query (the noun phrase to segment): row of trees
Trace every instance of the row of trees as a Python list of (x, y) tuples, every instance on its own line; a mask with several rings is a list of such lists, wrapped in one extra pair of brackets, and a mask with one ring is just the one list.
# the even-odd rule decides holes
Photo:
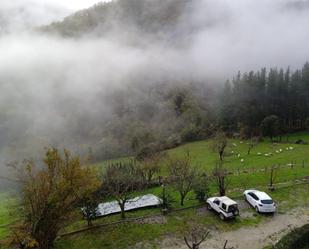
[[(99, 172), (92, 167), (87, 166), (87, 161), (81, 161), (78, 156), (72, 156), (68, 150), (61, 152), (53, 148), (47, 150), (42, 164), (37, 165), (34, 161), (25, 161), (21, 164), (16, 163), (11, 165), (15, 168), (22, 191), (22, 201), (20, 211), (22, 215), (21, 222), (14, 227), (14, 235), (10, 243), (19, 244), (21, 248), (30, 248), (51, 249), (59, 231), (71, 220), (72, 215), (76, 209), (80, 209), (89, 226), (97, 216), (99, 203), (110, 200), (116, 200), (121, 210), (121, 218), (125, 218), (125, 204), (133, 197), (132, 193), (137, 190), (144, 190), (153, 186), (162, 186), (161, 203), (162, 211), (168, 211), (174, 199), (169, 190), (173, 189), (173, 193), (178, 193), (181, 207), (183, 206), (188, 194), (193, 191), (197, 200), (204, 202), (209, 192), (209, 180), (215, 181), (219, 194), (223, 196), (226, 192), (228, 171), (224, 168), (224, 159), (228, 145), (227, 137), (224, 132), (218, 132), (213, 139), (212, 148), (218, 155), (217, 163), (212, 173), (208, 175), (199, 169), (188, 152), (183, 157), (169, 157), (162, 153), (158, 153), (149, 149), (144, 150), (136, 156), (135, 160), (127, 160), (117, 163), (112, 163), (104, 167), (102, 172)], [(166, 177), (160, 177), (162, 164), (166, 166), (167, 172)], [(275, 176), (275, 169), (271, 169), (270, 183), (273, 183)]]
[[(165, 181), (158, 179), (154, 180), (154, 175), (159, 173), (160, 169), (160, 163), (165, 156), (157, 153), (149, 154), (145, 157), (139, 157), (139, 160), (135, 160), (111, 164), (104, 168), (102, 173), (89, 166), (77, 156), (73, 156), (69, 151), (65, 150), (61, 152), (56, 149), (52, 148), (47, 150), (42, 164), (38, 164), (33, 161), (25, 161), (21, 164), (17, 163), (10, 165), (16, 170), (22, 194), (22, 200), (19, 211), (21, 215), (21, 221), (13, 227), (13, 236), (9, 242), (11, 244), (19, 244), (21, 248), (30, 248), (51, 249), (60, 230), (71, 220), (72, 216), (77, 208), (81, 209), (83, 214), (88, 222), (88, 226), (92, 224), (92, 220), (96, 217), (98, 204), (105, 200), (116, 199), (121, 209), (121, 217), (125, 219), (125, 205), (131, 196), (133, 190), (139, 190), (147, 188), (153, 184), (171, 183), (172, 187), (179, 192), (182, 206), (187, 195), (195, 186), (198, 175), (193, 167), (189, 154), (185, 158), (178, 159), (166, 158), (168, 164), (169, 176)], [(170, 197), (165, 197), (165, 204), (170, 202)], [(199, 185), (200, 195), (202, 191)]]
[(244, 74), (239, 73), (232, 81), (227, 82), (221, 95), (224, 101), (221, 105), (220, 118), (220, 125), (227, 131), (234, 131), (242, 129), (244, 134), (249, 136), (253, 133), (259, 132), (260, 126), (265, 117), (273, 115), (277, 116), (279, 120), (278, 127), (278, 133), (308, 128), (309, 122), (309, 63), (307, 62), (302, 69), (291, 72), (289, 68), (286, 70), (274, 68), (267, 72), (265, 68), (256, 72), (252, 71)]

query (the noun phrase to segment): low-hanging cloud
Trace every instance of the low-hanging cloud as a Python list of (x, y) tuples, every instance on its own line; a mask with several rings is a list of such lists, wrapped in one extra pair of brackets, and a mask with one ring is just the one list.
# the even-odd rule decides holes
[[(51, 1), (46, 1), (44, 8), (35, 9), (39, 1), (31, 0), (26, 2), (34, 7), (24, 11), (26, 17), (9, 17), (9, 10), (14, 8), (7, 1), (1, 2), (0, 11), (7, 14), (1, 16), (11, 33), (0, 36), (0, 156), (0, 174), (8, 160), (36, 154), (38, 148), (50, 145), (61, 146), (71, 146), (75, 144), (88, 146), (102, 139), (99, 134), (103, 134), (102, 130), (96, 131), (97, 127), (104, 126), (113, 113), (109, 103), (111, 94), (120, 89), (128, 92), (127, 98), (130, 99), (130, 92), (141, 86), (167, 82), (190, 82), (195, 81), (208, 83), (212, 80), (222, 82), (236, 74), (238, 70), (244, 71), (264, 67), (300, 67), (309, 57), (309, 30), (306, 25), (309, 21), (309, 9), (302, 6), (309, 6), (301, 3), (296, 5), (286, 0), (269, 1), (265, 0), (199, 0), (190, 8), (185, 10), (192, 30), (185, 29), (181, 35), (190, 39), (182, 46), (175, 46), (171, 43), (163, 43), (159, 40), (152, 40), (143, 45), (127, 43), (123, 35), (117, 35), (118, 29), (110, 36), (84, 36), (80, 38), (63, 38), (29, 31), (21, 33), (16, 32), (25, 28), (48, 23), (56, 18), (61, 18), (71, 11), (69, 6), (51, 7)], [(143, 33), (135, 33), (137, 40), (143, 39)], [(33, 18), (25, 27), (24, 19)], [(76, 137), (77, 132), (80, 137)]]

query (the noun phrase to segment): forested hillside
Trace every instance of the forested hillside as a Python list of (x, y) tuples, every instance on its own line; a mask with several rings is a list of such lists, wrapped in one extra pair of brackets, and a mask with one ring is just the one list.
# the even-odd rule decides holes
[[(261, 22), (258, 33), (253, 40), (260, 48), (260, 41), (267, 39), (269, 22), (284, 35), (289, 37), (297, 23), (304, 23), (308, 15), (305, 2), (292, 3), (280, 2), (267, 7), (267, 14), (264, 6), (256, 2), (257, 14), (252, 13), (253, 5), (244, 3), (237, 5), (198, 0), (119, 0), (106, 3), (100, 3), (88, 9), (82, 10), (60, 21), (36, 29), (36, 33), (28, 37), (7, 38), (2, 41), (13, 53), (2, 55), (5, 59), (0, 76), (0, 92), (4, 93), (0, 99), (0, 164), (5, 165), (8, 161), (36, 155), (44, 146), (67, 147), (83, 155), (91, 154), (94, 160), (99, 160), (135, 154), (147, 147), (157, 150), (171, 148), (185, 142), (208, 138), (221, 128), (231, 136), (238, 135), (245, 137), (258, 136), (267, 130), (268, 121), (274, 121), (275, 131), (272, 136), (308, 128), (309, 104), (309, 63), (300, 68), (293, 58), (294, 53), (286, 50), (285, 60), (283, 68), (272, 68), (275, 63), (264, 64), (271, 58), (282, 57), (271, 51), (279, 51), (275, 42), (272, 50), (255, 53), (250, 63), (244, 50), (251, 53), (251, 43), (243, 37), (249, 37), (256, 24), (254, 20), (266, 14), (270, 19), (267, 23)], [(283, 13), (294, 22), (291, 28), (281, 29), (282, 25), (277, 23)], [(241, 34), (245, 43), (234, 46), (235, 34), (237, 42)], [(302, 52), (297, 61), (305, 62), (307, 58)], [(262, 66), (268, 67), (260, 70), (246, 72), (248, 68), (256, 70)], [(251, 65), (258, 58), (259, 63)], [(21, 39), (22, 44), (15, 43)], [(243, 69), (237, 74), (239, 67)]]
[(78, 37), (91, 35), (96, 36), (123, 36), (132, 40), (132, 43), (140, 42), (148, 38), (173, 40), (175, 43), (177, 39), (184, 39), (189, 37), (183, 37), (189, 30), (193, 28), (192, 16), (188, 15), (190, 8), (194, 7), (193, 2), (186, 0), (160, 0), (156, 1), (148, 0), (132, 0), (128, 1), (113, 1), (105, 3), (99, 3), (91, 8), (80, 11), (66, 18), (61, 22), (55, 22), (48, 26), (42, 27), (42, 31), (57, 33), (63, 36), (74, 36)]

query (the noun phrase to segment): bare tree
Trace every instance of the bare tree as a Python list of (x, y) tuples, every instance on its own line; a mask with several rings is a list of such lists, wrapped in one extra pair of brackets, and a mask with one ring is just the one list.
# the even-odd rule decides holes
[(140, 184), (138, 177), (136, 166), (133, 162), (127, 162), (123, 163), (117, 163), (109, 165), (105, 170), (103, 177), (102, 192), (106, 195), (116, 199), (121, 210), (121, 218), (124, 219), (125, 217), (125, 205), (129, 199), (130, 193), (138, 188)]
[(215, 169), (214, 167), (213, 175), (216, 181), (216, 183), (220, 196), (224, 196), (226, 192), (227, 182), (227, 176), (228, 174), (226, 169), (224, 169), (223, 164), (223, 162), (220, 162), (216, 164)]
[(228, 144), (228, 141), (225, 133), (220, 131), (219, 132), (218, 131), (213, 139), (212, 143), (212, 147), (213, 151), (217, 152), (219, 155), (219, 160), (222, 162), (224, 158), (224, 153), (226, 148)]
[(147, 154), (144, 153), (144, 156), (141, 156), (141, 152), (138, 156), (137, 159), (139, 163), (138, 164), (138, 172), (141, 176), (142, 179), (145, 184), (149, 186), (155, 174), (158, 174), (160, 171), (161, 170), (160, 163), (163, 157), (161, 153), (156, 153), (152, 152)]
[(185, 243), (189, 249), (199, 249), (200, 244), (206, 240), (210, 232), (198, 226), (194, 226), (196, 227), (191, 228), (190, 234), (188, 236), (184, 236), (184, 239)]
[(270, 169), (269, 179), (269, 183), (268, 187), (270, 191), (274, 191), (275, 190), (274, 183), (276, 179), (277, 168), (274, 164)]
[(65, 222), (69, 219), (72, 213), (83, 197), (95, 191), (99, 186), (99, 181), (95, 171), (88, 167), (82, 166), (78, 156), (74, 157), (66, 149), (63, 154), (56, 149), (52, 148), (47, 150), (45, 156), (43, 165), (37, 168), (33, 161), (26, 161), (21, 165), (16, 164), (15, 167), (18, 171), (18, 176), (22, 191), (22, 205), (23, 221), (14, 230), (13, 234), (15, 235), (13, 242), (18, 243), (21, 248), (28, 248), (51, 249), (57, 236), (59, 230), (65, 226)]
[(224, 157), (224, 153), (228, 143), (226, 134), (224, 132), (218, 131), (220, 132), (217, 132), (213, 140), (212, 146), (213, 150), (219, 154), (219, 161), (217, 162), (213, 172), (213, 176), (215, 177), (218, 190), (221, 196), (225, 196), (226, 186), (226, 182), (227, 170), (223, 168)]
[(247, 154), (250, 155), (250, 153), (254, 146), (258, 144), (258, 139), (253, 137), (252, 135), (250, 141), (248, 144), (248, 149)]
[(184, 204), (184, 200), (187, 195), (193, 188), (193, 184), (195, 180), (196, 176), (196, 172), (195, 168), (192, 167), (191, 159), (189, 153), (187, 153), (186, 157), (180, 158), (175, 158), (169, 159), (168, 165), (170, 178), (172, 179), (174, 188), (179, 192), (181, 200), (180, 203), (182, 207)]

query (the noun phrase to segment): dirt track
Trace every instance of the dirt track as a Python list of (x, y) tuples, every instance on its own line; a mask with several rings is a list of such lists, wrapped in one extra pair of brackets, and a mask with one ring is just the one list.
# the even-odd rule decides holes
[[(305, 224), (309, 223), (309, 206), (305, 208), (294, 209), (285, 214), (275, 214), (272, 218), (260, 223), (256, 226), (252, 226), (241, 228), (237, 230), (226, 232), (211, 231), (211, 237), (205, 243), (200, 246), (200, 249), (222, 249), (224, 244), (225, 240), (228, 240), (228, 246), (237, 249), (261, 249), (268, 245), (273, 244), (281, 238), (285, 234), (295, 227), (299, 227)], [(167, 239), (163, 241), (160, 248), (165, 249), (186, 249), (182, 240), (172, 239)]]

